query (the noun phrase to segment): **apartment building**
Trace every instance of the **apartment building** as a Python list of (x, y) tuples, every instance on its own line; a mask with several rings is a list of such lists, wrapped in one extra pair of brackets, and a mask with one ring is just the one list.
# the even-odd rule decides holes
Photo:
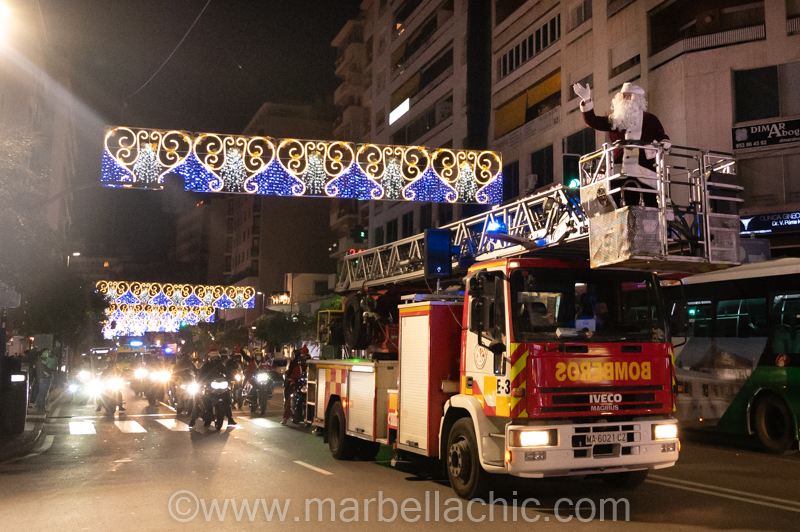
[(735, 153), (739, 160), (739, 181), (746, 188), (740, 214), (751, 230), (769, 236), (774, 252), (797, 254), (800, 247), (800, 226), (789, 222), (800, 218), (800, 79), (800, 3), (796, 0), (753, 1), (749, 0), (588, 0), (572, 1), (542, 0), (493, 0), (492, 5), (492, 81), (490, 147), (504, 155), (505, 200), (565, 181), (564, 155), (589, 153), (607, 141), (606, 135), (584, 127), (578, 100), (571, 87), (576, 82), (591, 85), (596, 114), (608, 114), (611, 101), (624, 82), (632, 82), (645, 89), (650, 112), (658, 116), (673, 144)]
[[(361, 107), (370, 113), (369, 137), (361, 138), (378, 144), (419, 145), (430, 148), (485, 149), (487, 145), (490, 75), (490, 28), (489, 3), (466, 0), (364, 0), (359, 20), (348, 22), (342, 33), (358, 28), (363, 46), (343, 53), (343, 64), (350, 57), (363, 57)], [(478, 212), (485, 207), (443, 204), (371, 201), (369, 207), (369, 246), (381, 245), (448, 223), (459, 217)], [(345, 89), (346, 78), (340, 88), (342, 94), (352, 94)], [(371, 78), (367, 85), (364, 73)], [(343, 66), (337, 65), (337, 75)]]

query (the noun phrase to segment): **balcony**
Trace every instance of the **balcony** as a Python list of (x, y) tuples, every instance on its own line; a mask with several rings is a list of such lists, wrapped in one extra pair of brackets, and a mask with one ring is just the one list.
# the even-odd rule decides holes
[(650, 71), (685, 53), (760, 40), (764, 40), (766, 36), (764, 25), (755, 26), (706, 35), (688, 38), (677, 42), (650, 57), (649, 62)]

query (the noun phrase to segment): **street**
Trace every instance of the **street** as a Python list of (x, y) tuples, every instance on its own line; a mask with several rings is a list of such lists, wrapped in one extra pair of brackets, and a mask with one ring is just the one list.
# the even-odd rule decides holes
[[(340, 462), (331, 458), (327, 445), (309, 429), (280, 425), (282, 394), (276, 392), (265, 419), (234, 410), (238, 426), (193, 431), (165, 405), (152, 407), (125, 389), (127, 414), (113, 418), (95, 414), (94, 404), (72, 405), (62, 399), (51, 405), (38, 446), (26, 456), (0, 464), (0, 520), (15, 530), (185, 529), (198, 526), (232, 529), (273, 523), (288, 530), (308, 529), (306, 522), (333, 522), (336, 528), (371, 529), (375, 524), (395, 530), (413, 521), (425, 530), (454, 525), (470, 528), (504, 520), (504, 504), (497, 500), (493, 506), (458, 500), (446, 483), (416, 477), (389, 467), (390, 451), (384, 447), (376, 463)], [(511, 478), (494, 498), (508, 501), (505, 521), (554, 529), (641, 530), (643, 525), (653, 530), (712, 530), (716, 529), (793, 530), (800, 515), (800, 455), (777, 457), (754, 451), (685, 440), (678, 466), (651, 474), (646, 483), (634, 492), (610, 490), (602, 481), (579, 478), (525, 481)], [(613, 521), (614, 503), (601, 499), (616, 499), (616, 519), (627, 523)]]

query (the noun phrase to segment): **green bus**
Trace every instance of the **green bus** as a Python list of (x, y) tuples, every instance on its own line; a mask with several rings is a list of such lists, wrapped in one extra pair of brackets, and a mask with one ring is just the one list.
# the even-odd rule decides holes
[(695, 275), (664, 288), (665, 302), (675, 324), (673, 334), (677, 391), (676, 414), (683, 427), (712, 427), (724, 433), (756, 436), (765, 450), (779, 454), (797, 450), (800, 424), (800, 258), (783, 258)]

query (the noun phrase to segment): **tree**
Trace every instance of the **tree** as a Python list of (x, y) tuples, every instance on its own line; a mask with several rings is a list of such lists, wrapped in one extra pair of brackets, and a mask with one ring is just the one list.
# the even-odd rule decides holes
[(220, 173), (220, 176), (224, 182), (225, 190), (229, 192), (242, 192), (245, 180), (247, 179), (247, 174), (243, 162), (241, 153), (237, 150), (233, 149), (228, 152), (226, 162)]
[(238, 345), (240, 347), (247, 347), (249, 340), (249, 330), (246, 326), (228, 330), (217, 333), (214, 337), (218, 346), (232, 349)]
[(47, 198), (49, 181), (49, 169), (41, 165), (41, 159), (33, 156), (42, 143), (42, 138), (5, 126), (0, 129), (0, 229), (0, 285), (18, 288), (24, 276), (41, 271), (42, 259), (50, 256), (53, 242), (53, 232), (47, 224), (44, 206)]
[(52, 334), (57, 342), (77, 350), (82, 347), (90, 347), (98, 338), (101, 328), (100, 323), (107, 318), (104, 312), (108, 304), (101, 295), (95, 292), (95, 286), (78, 277), (66, 267), (50, 264), (48, 268), (26, 278), (21, 287), (23, 301), (21, 307), (10, 312), (11, 319), (20, 333), (26, 336), (38, 334)]
[(180, 339), (184, 341), (181, 347), (181, 352), (190, 354), (194, 353), (201, 354), (208, 352), (210, 345), (214, 342), (209, 332), (198, 326), (185, 326), (180, 328), (178, 334)]
[(254, 338), (266, 343), (274, 351), (285, 345), (296, 346), (300, 341), (312, 342), (315, 338), (315, 320), (310, 316), (302, 314), (295, 314), (276, 312), (276, 313), (259, 317), (255, 322)]

